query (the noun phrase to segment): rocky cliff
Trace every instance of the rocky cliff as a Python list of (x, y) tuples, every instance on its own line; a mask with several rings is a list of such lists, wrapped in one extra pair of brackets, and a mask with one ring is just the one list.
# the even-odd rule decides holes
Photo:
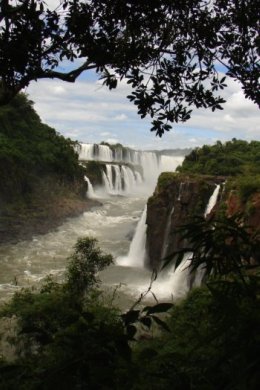
[(166, 172), (161, 174), (153, 196), (149, 198), (147, 209), (147, 240), (146, 244), (147, 256), (147, 266), (152, 269), (159, 269), (162, 259), (168, 256), (175, 251), (184, 248), (188, 243), (181, 238), (181, 234), (176, 230), (181, 226), (189, 222), (194, 215), (204, 215), (209, 199), (213, 192), (217, 183), (223, 183), (224, 178), (220, 177), (197, 175), (186, 175)]

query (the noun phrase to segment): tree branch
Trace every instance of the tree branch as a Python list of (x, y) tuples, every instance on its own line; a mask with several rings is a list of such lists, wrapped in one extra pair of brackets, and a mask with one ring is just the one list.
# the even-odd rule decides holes
[[(36, 75), (37, 79), (44, 78), (57, 78), (64, 81), (73, 83), (81, 73), (87, 70), (95, 69), (97, 67), (95, 64), (89, 63), (87, 60), (83, 65), (67, 73), (57, 72), (59, 71), (47, 70), (42, 70)], [(35, 77), (31, 78), (29, 79), (35, 79), (33, 78)], [(28, 80), (28, 84), (30, 80)]]

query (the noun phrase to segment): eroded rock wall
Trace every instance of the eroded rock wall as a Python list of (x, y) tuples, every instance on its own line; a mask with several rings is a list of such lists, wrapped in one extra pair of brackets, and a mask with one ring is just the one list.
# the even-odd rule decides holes
[(147, 241), (146, 245), (147, 253), (147, 266), (152, 269), (159, 269), (163, 258), (182, 248), (187, 247), (188, 243), (181, 238), (181, 234), (176, 231), (179, 227), (188, 223), (193, 216), (198, 215), (204, 215), (205, 210), (210, 197), (215, 189), (216, 183), (223, 182), (223, 178), (218, 178), (211, 176), (196, 176), (182, 175), (174, 173), (163, 173), (159, 178), (157, 186), (153, 195), (148, 201), (147, 214)]

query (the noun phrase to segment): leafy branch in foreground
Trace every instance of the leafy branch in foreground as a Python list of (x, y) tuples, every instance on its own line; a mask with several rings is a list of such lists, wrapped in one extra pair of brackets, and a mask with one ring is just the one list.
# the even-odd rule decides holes
[[(194, 108), (207, 108), (213, 111), (223, 109), (224, 97), (219, 94), (227, 87), (226, 76), (239, 81), (246, 97), (260, 105), (259, 84), (259, 9), (257, 1), (247, 0), (218, 0), (211, 2), (204, 0), (184, 0), (180, 1), (158, 0), (147, 2), (112, 0), (100, 0), (82, 1), (62, 0), (57, 8), (53, 10), (44, 0), (19, 0), (15, 1), (5, 0), (0, 3), (0, 18), (2, 29), (0, 33), (0, 104), (5, 104), (32, 81), (47, 78), (73, 82), (85, 71), (95, 70), (105, 85), (112, 89), (116, 88), (119, 81), (124, 79), (133, 89), (128, 97), (136, 106), (142, 119), (148, 115), (152, 118), (152, 130), (160, 136), (171, 128), (171, 123), (184, 122), (189, 119)], [(64, 61), (68, 61), (70, 65), (68, 71), (64, 70)]]
[(239, 213), (232, 216), (219, 218), (212, 217), (206, 220), (202, 217), (195, 217), (191, 223), (185, 225), (177, 230), (182, 232), (182, 238), (189, 242), (189, 247), (181, 250), (168, 257), (165, 262), (164, 267), (174, 260), (176, 268), (180, 264), (183, 258), (186, 253), (192, 253), (189, 266), (192, 272), (200, 268), (205, 272), (205, 276), (215, 278), (221, 278), (230, 279), (231, 274), (240, 280), (246, 288), (247, 280), (250, 276), (250, 272), (259, 268), (260, 232), (245, 225), (242, 221), (242, 217)]

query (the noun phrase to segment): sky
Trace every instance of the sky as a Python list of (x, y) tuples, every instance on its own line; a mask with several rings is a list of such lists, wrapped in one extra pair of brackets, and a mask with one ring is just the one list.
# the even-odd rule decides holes
[(91, 75), (83, 76), (73, 84), (55, 80), (41, 80), (37, 82), (32, 82), (26, 91), (35, 103), (35, 108), (43, 122), (53, 127), (61, 134), (74, 140), (86, 143), (98, 143), (104, 141), (111, 143), (119, 143), (138, 149), (168, 149), (192, 147), (215, 143), (217, 140), (226, 141), (233, 138), (249, 140), (260, 140), (260, 113), (257, 106), (245, 98), (238, 83), (231, 81), (224, 93), (227, 102), (224, 106), (224, 110), (215, 112), (203, 109), (193, 111), (191, 119), (183, 124), (173, 125), (173, 129), (160, 138), (150, 131), (151, 125), (149, 118), (141, 119), (137, 114), (136, 107), (125, 98), (130, 91), (127, 83), (121, 83), (116, 90), (110, 91)]
[[(163, 135), (162, 138), (156, 137), (154, 132), (150, 132), (151, 125), (150, 118), (141, 119), (137, 114), (136, 107), (125, 98), (131, 91), (130, 87), (124, 82), (120, 83), (118, 89), (110, 91), (98, 81), (94, 71), (87, 71), (73, 84), (57, 80), (41, 80), (31, 83), (25, 92), (29, 94), (30, 99), (35, 102), (35, 108), (43, 122), (53, 127), (61, 134), (74, 140), (86, 143), (98, 143), (104, 141), (111, 143), (119, 143), (141, 150), (186, 148), (216, 143), (217, 139), (224, 142), (233, 138), (249, 140), (260, 140), (260, 112), (256, 104), (245, 98), (239, 84), (233, 80), (228, 81), (228, 87), (224, 91), (223, 96), (227, 101), (224, 105), (224, 110), (212, 112), (211, 110), (199, 109), (194, 110), (190, 120), (182, 124), (173, 125), (173, 129)], [(47, 0), (54, 7), (58, 0)], [(63, 69), (66, 70), (66, 63)]]

